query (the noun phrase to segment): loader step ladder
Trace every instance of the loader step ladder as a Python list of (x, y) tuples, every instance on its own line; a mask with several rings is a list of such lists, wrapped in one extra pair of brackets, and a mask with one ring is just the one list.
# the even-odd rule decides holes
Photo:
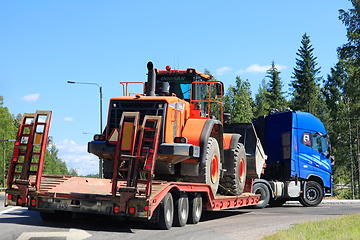
[[(150, 197), (151, 191), (151, 185), (154, 168), (154, 163), (158, 146), (158, 141), (160, 132), (161, 116), (150, 116), (146, 115), (141, 126), (139, 126), (140, 130), (138, 135), (138, 125), (140, 113), (123, 112), (119, 127), (119, 137), (118, 139), (114, 164), (115, 168), (112, 184), (112, 195), (115, 197), (119, 189), (120, 193), (120, 197), (125, 201), (129, 197), (133, 195), (138, 191), (137, 186), (138, 182), (146, 184), (145, 191), (146, 195)], [(117, 184), (120, 180), (126, 180), (126, 187), (122, 187), (118, 189)]]
[[(139, 142), (137, 150), (136, 168), (135, 169), (139, 172), (134, 175), (135, 178), (134, 181), (135, 184), (140, 183), (146, 183), (145, 193), (148, 198), (151, 194), (151, 190), (153, 174), (154, 173), (155, 161), (159, 140), (161, 122), (162, 118), (161, 116), (152, 116), (146, 115), (143, 122), (142, 126), (140, 130)], [(140, 172), (142, 179), (138, 179), (139, 175)], [(144, 166), (139, 169), (140, 164)]]
[(134, 160), (135, 144), (138, 129), (138, 125), (140, 116), (140, 112), (123, 112), (119, 125), (119, 133), (117, 143), (114, 165), (114, 169), (112, 183), (112, 196), (116, 197), (117, 189), (117, 185), (118, 181), (127, 181), (127, 187), (130, 187), (130, 174), (132, 170), (132, 164)]
[[(27, 195), (30, 184), (39, 192), (45, 152), (46, 148), (51, 116), (51, 111), (38, 111), (35, 113), (24, 113), (16, 138), (12, 160), (10, 166), (9, 174), (7, 183), (8, 185), (8, 190), (14, 188), (14, 184), (20, 191), (25, 205), (27, 201)], [(35, 176), (35, 183), (30, 183), (29, 181), (30, 176)]]

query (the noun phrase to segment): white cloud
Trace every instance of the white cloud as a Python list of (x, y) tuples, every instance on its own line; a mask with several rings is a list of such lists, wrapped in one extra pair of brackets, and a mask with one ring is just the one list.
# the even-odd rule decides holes
[[(260, 66), (259, 64), (254, 64), (252, 65), (251, 65), (244, 70), (240, 70), (236, 73), (238, 74), (245, 73), (266, 73), (267, 70), (271, 68), (271, 65)], [(275, 65), (275, 66), (279, 72), (280, 71), (287, 68), (287, 66), (283, 65)]]
[(59, 150), (58, 155), (60, 159), (66, 163), (68, 169), (73, 168), (77, 170), (79, 175), (98, 174), (98, 167), (99, 159), (94, 155), (87, 152), (87, 143), (82, 143), (78, 144), (71, 140), (66, 139), (56, 143), (55, 146)]
[(65, 117), (64, 120), (68, 122), (70, 122), (74, 121), (73, 117)]
[(29, 102), (34, 102), (38, 100), (39, 96), (39, 94), (37, 93), (35, 94), (30, 94), (25, 96), (20, 99), (22, 99)]
[(230, 67), (224, 67), (216, 69), (216, 71), (215, 75), (219, 76), (224, 74), (232, 70)]

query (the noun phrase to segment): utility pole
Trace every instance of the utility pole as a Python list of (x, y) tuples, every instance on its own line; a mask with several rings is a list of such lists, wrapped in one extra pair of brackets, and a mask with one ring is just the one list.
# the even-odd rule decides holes
[(358, 120), (356, 125), (357, 135), (357, 154), (358, 170), (359, 174), (358, 181), (358, 185), (359, 199), (360, 197), (360, 163), (359, 148), (359, 141), (358, 126)]

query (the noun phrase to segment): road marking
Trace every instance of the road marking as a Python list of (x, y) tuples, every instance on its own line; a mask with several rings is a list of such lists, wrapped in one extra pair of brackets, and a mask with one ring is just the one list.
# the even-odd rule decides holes
[(15, 207), (11, 207), (5, 210), (1, 211), (0, 210), (0, 215), (10, 212), (14, 210), (20, 209), (23, 207), (17, 207), (13, 206)]
[(28, 240), (32, 238), (40, 238), (59, 237), (66, 237), (67, 240), (80, 240), (85, 239), (92, 236), (92, 235), (83, 230), (75, 229), (70, 229), (69, 232), (25, 232), (21, 234), (17, 240)]

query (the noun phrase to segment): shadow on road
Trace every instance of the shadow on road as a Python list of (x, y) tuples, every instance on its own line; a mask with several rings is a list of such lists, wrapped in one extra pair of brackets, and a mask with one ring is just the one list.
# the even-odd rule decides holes
[[(136, 230), (158, 230), (153, 222), (145, 221), (135, 221), (127, 219), (123, 220), (114, 219), (112, 220), (107, 216), (84, 214), (75, 215), (70, 223), (53, 222), (44, 222), (41, 218), (39, 213), (35, 211), (29, 211), (26, 209), (16, 209), (14, 211), (2, 214), (0, 220), (0, 224), (5, 223), (42, 227), (49, 227), (62, 229), (65, 228), (75, 228), (92, 231), (104, 231), (115, 232), (132, 233)], [(208, 211), (204, 211), (202, 216), (200, 222), (205, 222), (249, 213), (251, 211), (227, 210), (222, 211), (216, 211), (212, 212)]]

